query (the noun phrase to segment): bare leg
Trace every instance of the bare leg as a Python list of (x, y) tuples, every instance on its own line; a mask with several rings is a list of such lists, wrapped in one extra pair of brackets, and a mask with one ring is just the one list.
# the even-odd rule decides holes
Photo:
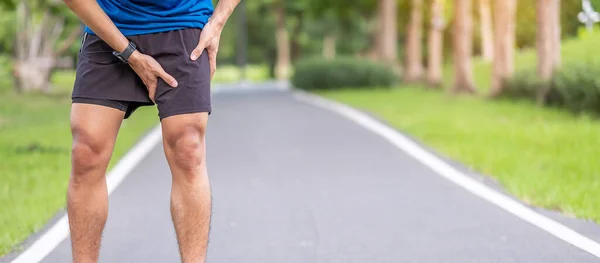
[(116, 109), (95, 105), (74, 103), (72, 107), (71, 116), (71, 127), (73, 136), (72, 157), (72, 170), (67, 193), (67, 206), (72, 246), (73, 259), (74, 263), (94, 263), (98, 261), (102, 232), (106, 222), (108, 213), (108, 196), (105, 175), (108, 164), (112, 154), (118, 131), (122, 122), (124, 113)]
[(208, 113), (196, 113), (168, 117), (162, 120), (163, 142), (165, 152), (172, 174), (173, 179), (171, 193), (171, 213), (178, 240), (182, 263), (205, 263), (210, 224), (211, 206), (211, 198), (210, 187), (206, 169), (205, 146), (205, 130), (208, 117)]

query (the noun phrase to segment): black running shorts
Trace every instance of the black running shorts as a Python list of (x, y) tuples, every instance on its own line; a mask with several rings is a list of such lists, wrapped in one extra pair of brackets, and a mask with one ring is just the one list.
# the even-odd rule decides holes
[[(202, 54), (200, 58), (195, 61), (190, 60), (191, 53), (198, 43), (201, 29), (191, 28), (152, 34), (132, 36), (127, 37), (134, 42), (140, 52), (155, 58), (164, 69), (178, 81), (178, 87), (173, 88), (159, 78), (155, 98), (161, 120), (172, 115), (201, 112), (211, 112), (210, 81), (210, 68), (206, 49)], [(78, 60), (76, 78), (72, 95), (73, 103), (84, 103), (101, 105), (118, 109), (124, 111), (126, 119), (140, 106), (155, 105), (150, 99), (146, 87), (130, 66), (121, 62), (112, 54), (113, 49), (96, 35), (84, 33), (82, 41), (82, 45)]]

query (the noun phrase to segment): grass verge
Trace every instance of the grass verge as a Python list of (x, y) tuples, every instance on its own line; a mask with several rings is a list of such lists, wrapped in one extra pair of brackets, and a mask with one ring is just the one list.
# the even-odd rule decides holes
[[(238, 67), (234, 65), (225, 65), (221, 66), (218, 66), (212, 81), (214, 83), (234, 83), (240, 81), (242, 78), (242, 70)], [(264, 81), (270, 79), (268, 66), (264, 65), (248, 65), (246, 68), (246, 76), (247, 80), (252, 81)]]
[[(0, 256), (7, 253), (31, 234), (38, 230), (58, 211), (65, 206), (67, 181), (69, 176), (71, 137), (69, 125), (70, 91), (74, 76), (72, 72), (59, 72), (52, 78), (56, 90), (49, 94), (17, 94), (8, 88), (0, 89), (0, 205)], [(138, 139), (150, 128), (158, 123), (157, 110), (152, 107), (143, 107), (123, 123), (110, 167), (114, 165)]]
[(404, 86), (394, 90), (348, 90), (319, 92), (324, 96), (373, 113), (384, 119), (393, 126), (408, 133), (447, 156), (463, 163), (476, 171), (493, 176), (511, 193), (534, 205), (559, 210), (567, 214), (600, 222), (600, 163), (596, 160), (600, 153), (600, 122), (586, 116), (574, 116), (568, 113), (552, 109), (540, 108), (527, 101), (489, 101), (475, 97), (451, 96), (443, 92), (427, 90), (418, 86)]

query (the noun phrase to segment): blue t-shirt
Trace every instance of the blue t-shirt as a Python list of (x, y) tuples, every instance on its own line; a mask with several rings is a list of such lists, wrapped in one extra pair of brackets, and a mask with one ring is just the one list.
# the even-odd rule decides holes
[[(187, 28), (198, 28), (202, 29), (214, 11), (212, 0), (97, 0), (98, 3), (124, 35), (128, 36), (163, 32)], [(90, 28), (86, 27), (85, 31), (91, 34), (93, 33)]]

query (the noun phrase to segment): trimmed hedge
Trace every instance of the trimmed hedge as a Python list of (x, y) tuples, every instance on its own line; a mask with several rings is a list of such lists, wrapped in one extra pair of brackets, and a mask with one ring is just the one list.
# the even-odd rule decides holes
[(503, 90), (502, 97), (519, 98), (524, 98), (528, 99), (532, 98), (536, 98), (539, 87), (541, 87), (541, 81), (539, 80), (535, 71), (527, 70), (523, 70), (515, 73), (513, 77), (505, 82), (505, 86)]
[(561, 50), (563, 62), (560, 68), (547, 84), (538, 79), (534, 53), (528, 61), (521, 61), (522, 69), (518, 70), (511, 80), (506, 82), (503, 92), (503, 97), (520, 98), (525, 98), (538, 101), (546, 105), (564, 108), (574, 112), (586, 112), (600, 114), (600, 59), (597, 55), (600, 38), (600, 30), (597, 29), (591, 32), (583, 29), (579, 32), (578, 38), (564, 41)]
[(570, 110), (576, 112), (590, 112), (600, 114), (600, 69), (598, 66), (594, 66), (582, 64), (576, 65), (569, 65), (556, 74), (552, 81), (551, 86), (552, 91), (557, 94), (560, 100), (558, 103)]
[(533, 71), (524, 71), (517, 74), (511, 79), (506, 84), (503, 95), (504, 97), (519, 98), (525, 98), (538, 101), (541, 96), (544, 105), (561, 107), (577, 113), (586, 112), (600, 114), (600, 65), (594, 66), (595, 63), (583, 63), (579, 64), (565, 65), (557, 72), (549, 83), (544, 83), (538, 79), (537, 74)]
[(294, 69), (294, 75), (292, 78), (292, 84), (297, 88), (307, 90), (329, 90), (347, 88), (356, 88), (389, 87), (394, 86), (399, 79), (392, 69), (384, 65), (364, 59), (350, 58), (344, 57), (331, 60), (327, 60), (322, 58), (313, 58), (302, 60), (295, 64)]

